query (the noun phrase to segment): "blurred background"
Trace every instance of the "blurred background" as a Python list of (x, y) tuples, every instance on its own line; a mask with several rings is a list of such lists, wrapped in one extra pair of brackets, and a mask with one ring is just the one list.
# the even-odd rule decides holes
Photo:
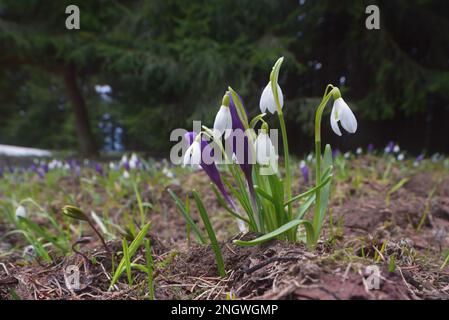
[[(72, 0), (68, 1), (32, 0), (0, 0), (0, 144), (73, 152), (83, 157), (128, 150), (141, 151), (154, 156), (167, 156), (172, 144), (168, 136), (174, 128), (192, 128), (192, 120), (201, 119), (210, 126), (220, 105), (222, 95), (229, 84), (240, 93), (251, 116), (259, 112), (258, 102), (272, 66), (279, 56), (285, 57), (279, 81), (284, 92), (286, 103), (284, 107), (292, 150), (298, 154), (312, 150), (313, 113), (328, 82), (339, 86), (345, 99), (352, 107), (359, 121), (358, 133), (336, 140), (326, 119), (323, 125), (323, 141), (332, 143), (342, 150), (366, 146), (371, 143), (382, 150), (389, 141), (395, 141), (411, 153), (448, 153), (449, 144), (449, 2), (437, 0), (382, 1), (270, 0), (147, 0)], [(380, 9), (380, 30), (369, 30), (365, 27), (366, 7), (375, 3)], [(65, 26), (67, 5), (80, 6), (80, 30), (68, 30)]]

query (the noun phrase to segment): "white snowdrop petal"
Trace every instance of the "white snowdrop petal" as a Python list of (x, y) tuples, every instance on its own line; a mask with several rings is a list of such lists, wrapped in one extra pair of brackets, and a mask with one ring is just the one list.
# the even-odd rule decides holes
[(261, 96), (259, 105), (260, 107), (261, 112), (264, 113), (268, 110), (272, 113), (271, 109), (270, 104), (272, 104), (273, 97), (272, 96), (271, 84), (270, 81), (264, 89)]
[(334, 103), (331, 114), (330, 121), (331, 127), (334, 132), (339, 136), (343, 135), (342, 134), (338, 125), (338, 104), (337, 106), (335, 102)]

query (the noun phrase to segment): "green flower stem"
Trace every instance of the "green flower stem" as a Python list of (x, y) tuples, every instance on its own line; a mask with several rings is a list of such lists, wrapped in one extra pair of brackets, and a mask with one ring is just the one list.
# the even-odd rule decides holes
[[(331, 85), (327, 85), (326, 89), (322, 100), (316, 111), (315, 124), (315, 146), (316, 168), (316, 186), (319, 186), (321, 183), (321, 162), (322, 158), (321, 153), (321, 121), (323, 112), (331, 96), (339, 90)], [(321, 188), (316, 189), (316, 199), (315, 212), (313, 220), (313, 229), (317, 230), (318, 228), (321, 204)], [(319, 235), (315, 233), (314, 245), (317, 242)], [(333, 89), (328, 92), (329, 88)]]
[[(286, 187), (287, 199), (292, 199), (291, 182), (291, 173), (289, 161), (289, 156), (288, 141), (285, 122), (281, 105), (280, 106), (279, 94), (277, 89), (278, 83), (278, 79), (279, 71), (283, 61), (283, 56), (277, 60), (274, 66), (271, 74), (270, 79), (272, 90), (276, 104), (278, 116), (280, 124), (283, 143), (284, 158), (285, 176), (285, 183)], [(287, 207), (288, 207), (288, 220), (292, 220), (292, 207), (290, 202)], [(294, 242), (296, 238), (296, 233), (294, 229), (289, 236)]]

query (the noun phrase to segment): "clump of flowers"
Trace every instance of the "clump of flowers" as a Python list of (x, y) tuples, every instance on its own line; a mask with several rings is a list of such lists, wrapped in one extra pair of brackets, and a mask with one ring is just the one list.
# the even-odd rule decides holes
[[(330, 84), (326, 88), (321, 102), (316, 109), (315, 120), (315, 157), (307, 160), (315, 162), (315, 183), (308, 191), (297, 195), (292, 194), (292, 177), (287, 134), (283, 111), (284, 99), (278, 80), (283, 58), (279, 58), (273, 67), (267, 84), (262, 92), (259, 105), (261, 113), (250, 120), (242, 99), (236, 91), (229, 87), (223, 98), (215, 118), (213, 129), (203, 126), (200, 132), (188, 132), (183, 139), (187, 148), (182, 159), (183, 165), (203, 169), (211, 180), (213, 188), (220, 202), (226, 210), (236, 218), (241, 231), (247, 230), (264, 234), (258, 238), (250, 241), (234, 240), (238, 245), (255, 245), (274, 238), (296, 241), (304, 239), (310, 247), (314, 247), (319, 240), (327, 209), (333, 172), (333, 155), (330, 145), (326, 145), (323, 152), (321, 141), (321, 122), (324, 109), (332, 98), (333, 104), (330, 119), (331, 128), (340, 137), (343, 130), (350, 133), (355, 133), (357, 129), (357, 120), (348, 105), (343, 99), (338, 88)], [(282, 140), (283, 166), (282, 174), (278, 167), (279, 157), (277, 150), (277, 131), (269, 128), (268, 124), (264, 119), (268, 114), (277, 115)], [(309, 169), (303, 162), (300, 167), (305, 181), (309, 182)], [(231, 176), (221, 174), (219, 168), (227, 170)], [(314, 211), (310, 218), (306, 215), (313, 206)], [(186, 217), (190, 224), (192, 219)], [(202, 204), (197, 202), (199, 209)], [(179, 198), (174, 197), (179, 204)], [(183, 215), (188, 210), (184, 208)]]

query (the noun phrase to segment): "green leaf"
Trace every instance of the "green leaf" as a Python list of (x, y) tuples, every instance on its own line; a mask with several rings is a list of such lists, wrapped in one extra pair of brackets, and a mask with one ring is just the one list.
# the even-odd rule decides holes
[(313, 242), (314, 237), (314, 233), (313, 228), (310, 222), (306, 220), (296, 220), (296, 219), (287, 223), (275, 230), (260, 237), (250, 241), (236, 240), (233, 241), (235, 244), (243, 246), (250, 246), (259, 244), (265, 242), (274, 238), (302, 224), (306, 229), (307, 238), (307, 242), (309, 243)]
[(193, 195), (198, 209), (203, 222), (209, 237), (211, 244), (211, 246), (215, 254), (216, 262), (219, 273), (221, 277), (225, 277), (226, 273), (224, 264), (221, 252), (216, 236), (209, 219), (205, 208), (197, 192), (193, 191)]
[(198, 240), (201, 244), (205, 244), (206, 240), (204, 236), (201, 231), (188, 213), (186, 208), (184, 206), (180, 199), (174, 194), (172, 190), (168, 189), (167, 190), (172, 197), (174, 199), (177, 206), (181, 212), (185, 219), (187, 223), (188, 223), (195, 234)]
[[(129, 248), (128, 253), (129, 251), (129, 257), (132, 257), (142, 243), (148, 231), (151, 224), (152, 223), (147, 223), (140, 231), (130, 245)], [(125, 258), (122, 258), (115, 272), (111, 281), (110, 288), (108, 289), (111, 289), (115, 284), (118, 280), (122, 273), (125, 266)]]

